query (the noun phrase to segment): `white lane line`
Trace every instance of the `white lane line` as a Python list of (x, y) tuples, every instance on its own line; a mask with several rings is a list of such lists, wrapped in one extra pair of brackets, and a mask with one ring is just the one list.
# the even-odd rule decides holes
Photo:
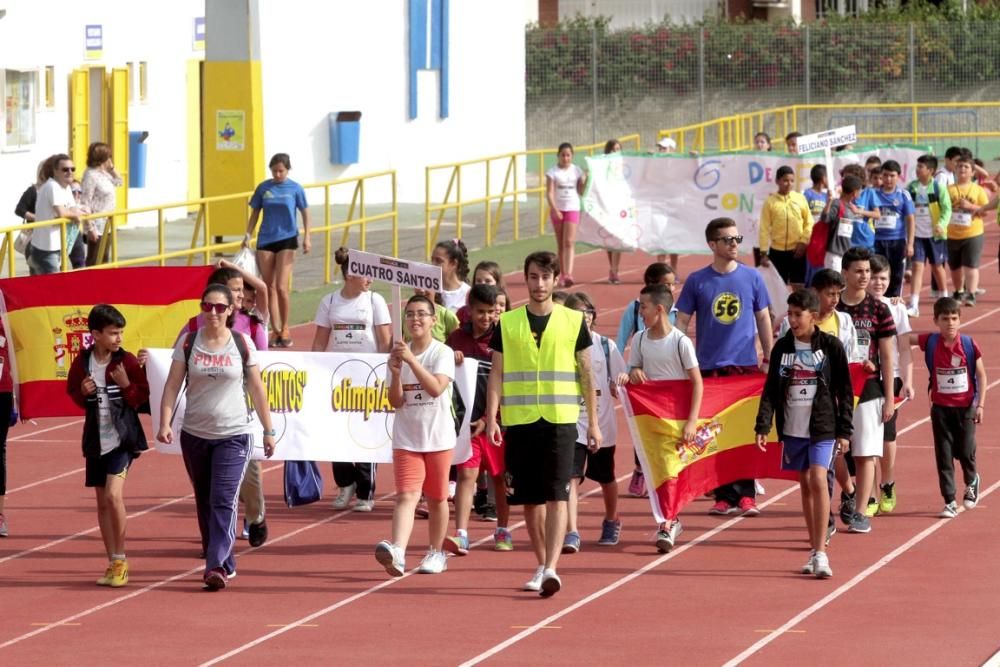
[[(869, 577), (951, 522), (947, 519), (940, 519), (874, 563), (847, 582), (789, 620), (783, 625), (766, 636), (726, 663), (724, 667), (734, 667), (757, 653), (762, 649), (805, 620), (864, 581)], [(1000, 486), (1000, 480), (984, 491), (980, 497), (985, 498)]]
[[(657, 558), (638, 569), (571, 605), (551, 615), (482, 653), (462, 663), (460, 667), (470, 667), (490, 658), (576, 610), (612, 592), (666, 562), (744, 520), (743, 516), (730, 519), (707, 532), (703, 533), (693, 540), (666, 554)], [(799, 490), (798, 485), (793, 485), (759, 506), (764, 508)]]
[(8, 438), (7, 442), (19, 441), (39, 435), (47, 432), (71, 426), (79, 425), (84, 423), (84, 419), (79, 419), (68, 422), (48, 427), (20, 435)]
[(14, 493), (26, 490), (43, 484), (61, 479), (65, 477), (78, 474), (85, 471), (85, 468), (81, 467), (40, 480), (26, 484), (16, 488), (10, 489), (6, 492), (8, 496)]

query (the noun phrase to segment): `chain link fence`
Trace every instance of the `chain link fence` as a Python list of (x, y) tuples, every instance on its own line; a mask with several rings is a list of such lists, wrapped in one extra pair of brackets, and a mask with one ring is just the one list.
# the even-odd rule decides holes
[[(1000, 101), (1000, 22), (970, 22), (785, 24), (773, 23), (720, 23), (700, 26), (654, 25), (639, 29), (609, 31), (605, 20), (577, 20), (553, 28), (529, 27), (526, 37), (527, 145), (554, 146), (561, 142), (592, 143), (627, 133), (641, 132), (643, 147), (652, 147), (659, 129), (688, 125), (732, 114), (795, 104), (865, 104)], [(836, 112), (811, 112), (799, 119), (799, 132), (813, 132), (845, 122), (857, 122), (859, 133), (893, 132), (896, 126), (909, 125), (909, 119), (897, 118), (902, 112), (865, 109), (847, 118), (835, 118)], [(995, 108), (939, 110), (920, 120), (927, 132), (1000, 131), (1000, 113)], [(983, 157), (995, 159), (996, 152)]]

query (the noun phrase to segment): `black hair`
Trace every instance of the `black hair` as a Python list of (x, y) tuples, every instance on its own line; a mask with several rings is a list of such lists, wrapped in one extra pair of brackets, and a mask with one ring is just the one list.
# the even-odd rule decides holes
[(842, 258), (842, 269), (847, 271), (854, 262), (863, 261), (870, 262), (873, 254), (867, 247), (855, 246), (848, 249), (844, 254)]
[(643, 281), (645, 285), (653, 285), (660, 284), (664, 277), (675, 273), (674, 269), (668, 264), (664, 262), (654, 262), (647, 266), (644, 272)]
[(799, 288), (794, 291), (787, 297), (787, 306), (794, 306), (804, 310), (818, 313), (820, 309), (819, 299), (815, 291), (811, 289)]
[(900, 174), (902, 170), (900, 165), (897, 161), (893, 160), (887, 160), (882, 163), (882, 170), (883, 172), (887, 171), (895, 173)]
[(766, 140), (768, 147), (768, 151), (772, 151), (772, 141), (770, 136), (765, 132), (758, 132), (753, 137), (754, 143), (758, 138), (762, 137)]
[(126, 320), (122, 313), (116, 308), (109, 304), (102, 303), (94, 306), (90, 311), (88, 317), (88, 331), (103, 331), (104, 328), (111, 326), (122, 328), (126, 327)]
[(872, 275), (891, 270), (890, 264), (888, 258), (880, 254), (873, 254), (869, 260)]
[(841, 178), (851, 175), (855, 176), (863, 181), (867, 177), (867, 173), (862, 165), (855, 163), (850, 163), (841, 168), (840, 172)]
[(950, 146), (946, 151), (944, 155), (945, 159), (953, 159), (962, 155), (962, 148), (957, 146)]
[(476, 284), (471, 287), (468, 296), (468, 303), (471, 309), (473, 301), (484, 305), (493, 307), (496, 305), (498, 292), (497, 287), (493, 285), (483, 284)]
[(961, 304), (955, 299), (951, 297), (940, 297), (935, 303), (933, 309), (934, 318), (936, 319), (940, 316), (946, 314), (961, 314)]
[(209, 277), (206, 284), (209, 285), (217, 284), (222, 285), (226, 285), (231, 280), (238, 278), (242, 279), (242, 274), (238, 269), (227, 267), (219, 267), (212, 272)]
[(870, 165), (875, 165), (882, 166), (882, 161), (880, 157), (876, 155), (871, 155), (866, 159), (865, 164), (866, 169)]
[(505, 312), (509, 310), (510, 302), (510, 298), (506, 290), (502, 287), (497, 286), (495, 287), (496, 293), (497, 304), (501, 295), (504, 299), (504, 304)]
[(706, 227), (705, 232), (706, 241), (711, 241), (715, 240), (715, 236), (717, 231), (728, 228), (737, 226), (735, 221), (731, 218), (721, 217), (710, 221)]
[(972, 150), (966, 147), (961, 147), (961, 157), (969, 161), (972, 161), (974, 156)]
[(785, 137), (786, 142), (792, 139), (796, 139), (802, 136), (803, 136), (801, 132), (793, 131), (788, 133)]
[(794, 175), (794, 170), (792, 167), (785, 165), (779, 167), (776, 173), (775, 180), (780, 179), (787, 175)]
[(489, 260), (479, 261), (472, 272), (474, 281), (475, 277), (475, 274), (482, 270), (488, 272), (495, 280), (497, 286), (502, 286), (504, 282), (501, 267), (497, 262)]
[(610, 154), (614, 152), (614, 147), (617, 145), (620, 149), (621, 145), (617, 139), (609, 139), (606, 143), (604, 147), (604, 154)]
[[(230, 307), (234, 307), (234, 297), (232, 292), (227, 285), (219, 283), (210, 283), (202, 293), (201, 299), (202, 303), (208, 295), (214, 293), (220, 293), (225, 296), (227, 303)], [(226, 323), (226, 328), (231, 328), (233, 324), (235, 313), (235, 309), (233, 309), (227, 318)]]
[(917, 162), (918, 164), (922, 164), (926, 167), (933, 172), (937, 170), (938, 166), (938, 161), (936, 157), (929, 154), (925, 154), (918, 157)]
[(853, 175), (849, 175), (844, 177), (841, 184), (842, 192), (843, 194), (847, 194), (857, 192), (863, 190), (865, 186), (861, 178)]
[(287, 170), (291, 170), (290, 157), (287, 153), (275, 153), (272, 157), (269, 163), (269, 168), (273, 168), (279, 164), (283, 165)]
[(554, 303), (564, 304), (568, 297), (569, 293), (565, 291), (561, 290), (557, 290), (552, 293), (552, 299)]
[(867, 170), (867, 174), (870, 176), (881, 175), (884, 170), (883, 165), (875, 165)]
[(831, 269), (824, 268), (818, 271), (813, 275), (810, 283), (810, 287), (815, 290), (820, 291), (833, 287), (841, 289), (845, 288), (845, 282), (842, 274)]
[(571, 153), (575, 152), (572, 144), (568, 142), (564, 142), (558, 145), (557, 154), (561, 153), (564, 149), (569, 149)]
[(812, 167), (810, 171), (810, 178), (814, 184), (819, 185), (827, 176), (827, 171), (825, 166), (821, 164), (817, 164)]
[(416, 303), (426, 303), (431, 312), (431, 315), (436, 315), (436, 308), (434, 303), (426, 296), (422, 294), (415, 294), (407, 300), (404, 306), (404, 311), (410, 305)]
[(541, 272), (551, 272), (554, 278), (558, 278), (560, 274), (560, 267), (558, 259), (554, 252), (546, 251), (535, 251), (527, 256), (524, 261), (524, 274), (526, 278), (531, 264), (535, 264)]
[(444, 249), (449, 260), (456, 262), (456, 274), (461, 281), (466, 281), (469, 271), (468, 252), (465, 244), (461, 239), (456, 238), (449, 240), (441, 241), (434, 247)]
[(640, 290), (640, 295), (647, 295), (654, 304), (663, 306), (668, 313), (674, 304), (672, 292), (668, 286), (660, 284), (653, 285), (647, 285)]
[(593, 322), (596, 322), (597, 313), (595, 305), (589, 296), (583, 292), (574, 292), (567, 295), (567, 297), (563, 305), (568, 308), (574, 309), (578, 309), (578, 306), (583, 305), (585, 310), (591, 312), (593, 316)]

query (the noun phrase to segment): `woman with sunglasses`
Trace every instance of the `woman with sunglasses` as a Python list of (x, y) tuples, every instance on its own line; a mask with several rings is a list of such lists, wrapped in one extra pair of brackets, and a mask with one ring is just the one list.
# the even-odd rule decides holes
[[(40, 221), (67, 218), (79, 225), (81, 215), (85, 215), (88, 211), (85, 207), (78, 205), (71, 189), (71, 184), (74, 180), (75, 166), (71, 158), (64, 154), (56, 154), (48, 159), (43, 170), (44, 183), (38, 191), (35, 208), (35, 220)], [(31, 275), (48, 274), (59, 272), (61, 265), (61, 254), (63, 239), (61, 224), (33, 229), (30, 246), (26, 254)], [(71, 228), (67, 225), (67, 239)]]
[(173, 442), (172, 418), (182, 384), (187, 380), (187, 402), (180, 437), (183, 459), (194, 489), (200, 533), (206, 556), (206, 566), (203, 578), (205, 587), (210, 590), (223, 589), (235, 574), (234, 550), (237, 503), (240, 485), (253, 449), (246, 393), (250, 396), (264, 430), (263, 447), (266, 458), (274, 453), (275, 435), (253, 343), (248, 337), (230, 329), (235, 308), (233, 294), (226, 285), (213, 284), (206, 288), (200, 301), (205, 323), (196, 333), (183, 336), (174, 347), (173, 359), (163, 391), (157, 440), (168, 444)]

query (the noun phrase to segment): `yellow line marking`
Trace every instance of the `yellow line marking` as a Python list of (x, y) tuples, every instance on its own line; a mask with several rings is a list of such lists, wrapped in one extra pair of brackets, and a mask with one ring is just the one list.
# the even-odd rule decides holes
[[(265, 627), (278, 628), (284, 628), (289, 626), (291, 624), (269, 624)], [(315, 628), (320, 626), (317, 624), (300, 624), (295, 627), (304, 627)]]

